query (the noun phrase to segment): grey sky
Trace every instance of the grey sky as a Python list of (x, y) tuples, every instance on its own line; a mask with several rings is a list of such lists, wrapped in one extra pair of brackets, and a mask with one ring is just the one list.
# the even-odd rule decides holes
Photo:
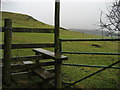
[[(107, 2), (109, 2), (112, 0), (68, 0), (61, 0), (61, 14), (60, 12), (61, 20), (61, 26), (66, 27), (64, 28), (69, 28), (86, 29), (94, 29), (97, 27), (93, 24), (96, 24), (99, 20), (100, 14), (100, 10), (104, 10), (102, 11), (106, 12), (106, 6)], [(2, 6), (2, 10), (5, 11), (15, 12), (20, 13), (27, 14), (37, 19), (38, 20), (45, 22), (45, 23), (53, 25), (54, 23), (54, 0), (3, 0)]]

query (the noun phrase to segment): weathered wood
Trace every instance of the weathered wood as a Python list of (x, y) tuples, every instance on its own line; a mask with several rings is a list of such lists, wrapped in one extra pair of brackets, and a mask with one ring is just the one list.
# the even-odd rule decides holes
[(59, 61), (55, 60), (55, 74), (56, 72), (55, 78), (55, 82), (56, 88), (61, 88), (62, 86), (62, 61)]
[[(23, 69), (21, 68), (26, 69), (33, 69), (31, 68), (36, 67), (36, 65), (35, 61), (33, 64), (11, 64), (11, 69), (15, 70), (16, 69), (20, 68)], [(37, 66), (41, 66), (39, 67), (44, 66), (50, 66), (55, 64), (55, 62), (54, 61), (51, 61), (47, 62), (39, 62), (41, 63), (37, 64)]]
[(59, 60), (67, 60), (69, 58), (67, 56), (61, 55), (61, 57), (60, 58), (56, 58), (55, 55), (55, 53), (41, 48), (37, 48), (33, 49), (34, 52), (38, 52), (39, 54), (43, 54), (44, 56), (45, 57), (53, 59), (58, 61)]
[(4, 35), (4, 54), (3, 67), (3, 82), (4, 84), (9, 86), (10, 84), (11, 86), (11, 77), (10, 79), (11, 71), (11, 50), (12, 36), (12, 32), (10, 28), (12, 27), (12, 20), (10, 19), (5, 19), (5, 27), (6, 27)]
[[(18, 72), (12, 72), (11, 75), (16, 75), (27, 74), (31, 72), (32, 71), (20, 71)], [(55, 69), (46, 69), (46, 71), (53, 73), (54, 73)]]
[(49, 72), (50, 72), (54, 73), (55, 71), (55, 69), (53, 68), (51, 69), (45, 69)]
[(37, 59), (42, 60), (47, 59), (49, 58), (45, 58), (38, 55), (34, 55), (36, 56), (24, 56), (16, 57), (12, 57), (11, 60), (15, 62), (22, 61), (28, 61), (29, 60), (30, 61), (39, 60)]
[(30, 61), (23, 61), (23, 64), (34, 64), (34, 62)]
[[(12, 49), (20, 49), (33, 48), (45, 48), (49, 47), (50, 48), (54, 47), (54, 44), (52, 43), (42, 43), (38, 44), (37, 43), (33, 44), (12, 44), (11, 50)], [(5, 49), (4, 48), (5, 47), (4, 44), (0, 44), (0, 49)], [(1, 47), (2, 47), (2, 48), (1, 48)]]
[(11, 75), (16, 75), (27, 74), (31, 72), (19, 72), (17, 73), (11, 73)]
[(60, 44), (59, 35), (60, 21), (60, 16), (59, 18), (60, 14), (60, 0), (55, 0), (55, 35), (54, 40), (55, 38), (54, 42), (55, 40), (55, 59), (56, 57), (55, 64), (55, 88), (57, 89), (62, 87), (62, 76), (61, 78), (62, 72), (61, 73), (62, 70), (62, 61), (58, 61), (58, 60), (61, 56), (60, 51)]
[(31, 69), (36, 73), (41, 77), (43, 78), (41, 79), (50, 79), (54, 78), (54, 73), (51, 73), (44, 69), (39, 67), (34, 67), (36, 68)]
[[(39, 59), (34, 60), (37, 62), (35, 63), (39, 63)], [(36, 55), (40, 55), (41, 56), (38, 52), (35, 52)]]
[[(36, 55), (34, 56), (25, 56), (13, 57), (12, 56), (11, 61), (16, 62), (24, 61), (28, 61), (29, 59), (29, 61), (40, 60), (51, 59), (46, 57), (41, 57), (40, 55)], [(0, 59), (0, 60), (4, 60), (2, 59)]]
[(56, 58), (59, 58), (60, 56), (60, 47), (59, 34), (59, 23), (60, 25), (59, 21), (60, 22), (59, 18), (60, 6), (60, 2), (59, 1), (61, 0), (56, 0), (55, 5), (55, 32), (54, 36), (55, 48), (55, 54)]
[[(54, 29), (50, 29), (42, 28), (12, 28), (12, 32), (22, 32), (26, 33), (24, 32), (29, 33), (27, 32), (32, 33), (53, 33), (54, 31)], [(2, 30), (0, 30), (1, 33), (1, 31), (4, 32), (5, 31), (5, 27), (0, 27)]]
[[(15, 75), (27, 74), (31, 72), (16, 72), (18, 73), (14, 72), (10, 74), (12, 75), (10, 76)], [(3, 76), (2, 74), (0, 77)]]

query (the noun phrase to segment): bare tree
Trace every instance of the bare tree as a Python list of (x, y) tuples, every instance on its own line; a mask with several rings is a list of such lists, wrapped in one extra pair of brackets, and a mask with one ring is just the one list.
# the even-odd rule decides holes
[[(100, 18), (100, 22), (99, 20), (100, 24), (99, 27), (100, 25), (100, 30), (107, 30), (110, 32), (108, 33), (112, 35), (115, 31), (118, 31), (119, 33), (120, 29), (120, 0), (115, 0), (117, 1), (113, 2), (111, 6), (107, 7), (108, 14), (107, 12), (107, 14), (101, 11)], [(104, 16), (104, 20), (103, 18)]]

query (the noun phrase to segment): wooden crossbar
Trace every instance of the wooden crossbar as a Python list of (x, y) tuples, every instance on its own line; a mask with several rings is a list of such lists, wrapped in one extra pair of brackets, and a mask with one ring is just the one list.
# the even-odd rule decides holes
[[(23, 68), (26, 69), (24, 68), (30, 69), (34, 67), (35, 65), (36, 67), (36, 64), (37, 63), (33, 63), (31, 64), (13, 64), (11, 65), (11, 69)], [(41, 62), (38, 64), (37, 65), (39, 66), (47, 66), (54, 65), (56, 63), (53, 61), (49, 61), (47, 62)]]
[[(12, 49), (21, 49), (34, 48), (45, 48), (50, 47), (48, 48), (54, 47), (54, 44), (52, 43), (38, 43), (40, 44), (34, 43), (36, 44), (12, 44), (11, 50)], [(0, 49), (4, 49), (4, 44), (0, 44)]]
[[(54, 29), (42, 28), (16, 28), (12, 27), (11, 30), (12, 28), (12, 32), (22, 32), (26, 33), (24, 32), (29, 33), (27, 32), (32, 33), (53, 33), (54, 31)], [(2, 30), (0, 32), (5, 32), (3, 31), (7, 28), (3, 27), (0, 27)]]
[[(50, 58), (39, 56), (41, 55), (37, 55), (33, 56), (25, 56), (13, 57), (12, 56), (11, 61), (15, 62), (22, 61), (27, 61), (30, 60), (28, 61), (39, 60), (43, 60), (48, 59)], [(4, 58), (0, 59), (0, 60), (4, 60), (2, 59)]]

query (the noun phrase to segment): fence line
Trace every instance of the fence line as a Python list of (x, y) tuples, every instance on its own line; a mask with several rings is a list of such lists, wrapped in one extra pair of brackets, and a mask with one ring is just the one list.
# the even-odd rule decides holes
[[(37, 43), (33, 44), (13, 44), (11, 45), (11, 49), (21, 49), (34, 48), (45, 48), (49, 47), (50, 48), (54, 47), (54, 44), (52, 43), (42, 43), (38, 44)], [(5, 45), (4, 44), (0, 44), (0, 49), (4, 49), (5, 47)]]
[(120, 38), (116, 39), (60, 39), (61, 42), (68, 41), (120, 41)]
[(61, 54), (85, 54), (98, 55), (120, 55), (120, 53), (114, 53), (100, 52), (70, 52), (62, 51), (62, 42), (73, 41), (120, 41), (120, 39), (60, 39), (60, 48)]
[[(103, 66), (93, 65), (89, 65), (77, 64), (73, 64), (65, 63), (61, 65), (72, 66), (84, 67), (88, 67), (101, 68), (106, 68), (108, 66)], [(113, 67), (109, 67), (115, 69), (120, 69), (120, 67), (115, 67), (117, 66)]]
[(120, 55), (120, 53), (112, 53), (100, 52), (60, 52), (63, 54), (84, 54), (97, 55)]
[[(54, 33), (54, 29), (50, 29), (42, 28), (18, 28), (12, 27), (11, 30), (12, 28), (12, 32), (22, 32), (26, 33), (24, 32), (28, 33), (27, 32), (31, 33), (35, 32), (33, 33)], [(6, 28), (7, 27), (0, 27), (2, 30), (0, 32), (4, 32)]]

